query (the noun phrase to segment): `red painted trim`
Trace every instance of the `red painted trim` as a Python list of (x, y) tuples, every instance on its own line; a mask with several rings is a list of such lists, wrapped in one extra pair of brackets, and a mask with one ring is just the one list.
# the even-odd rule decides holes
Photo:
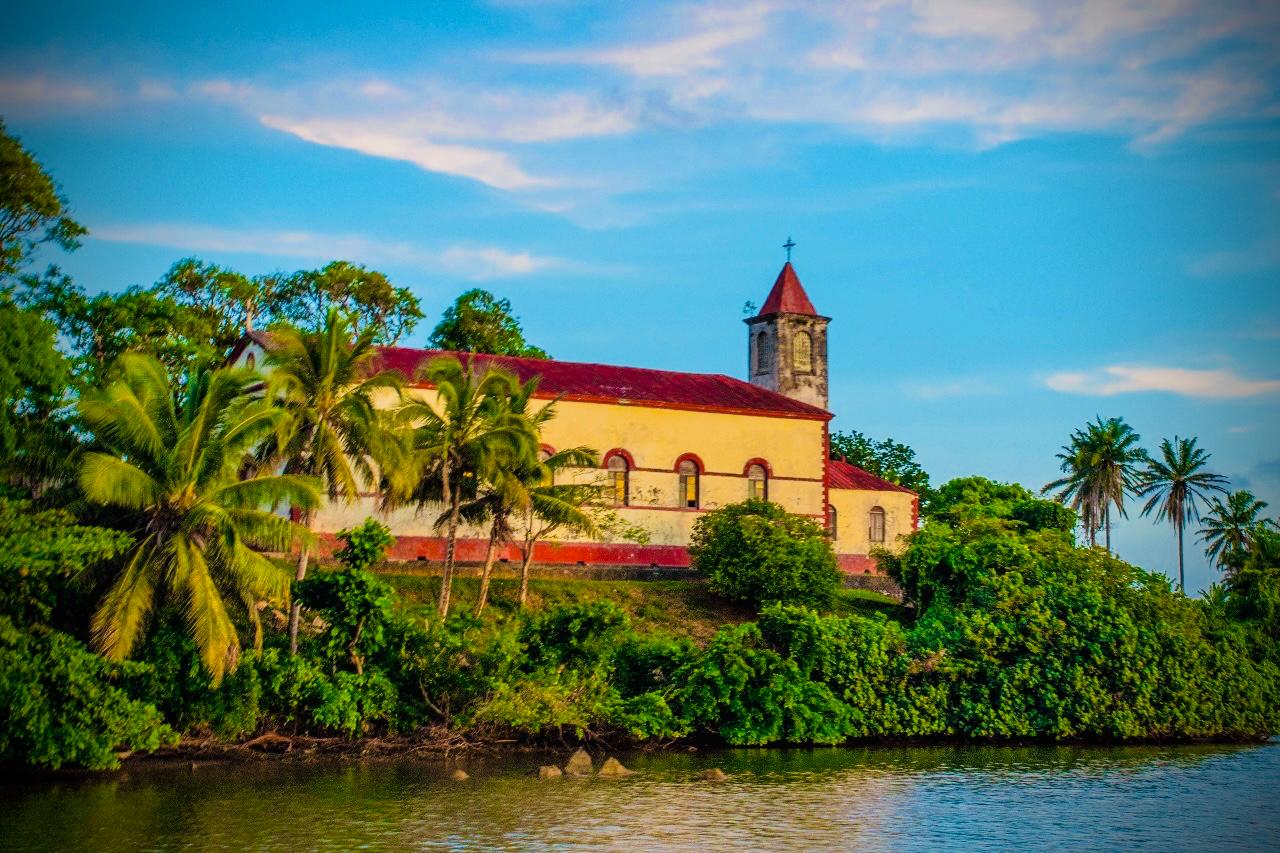
[(556, 452), (554, 447), (543, 442), (540, 446), (540, 450), (548, 454), (553, 456)]
[(837, 554), (837, 563), (840, 570), (847, 574), (871, 574), (876, 575), (880, 574), (877, 562), (873, 557), (863, 554)]
[(912, 508), (912, 524), (913, 530), (919, 530), (920, 504), (919, 497), (917, 496), (913, 497)]
[(647, 469), (639, 469), (635, 464), (633, 456), (626, 450), (622, 448), (613, 448), (603, 455), (601, 467), (607, 469), (610, 458), (618, 456), (624, 459), (627, 464), (628, 470), (649, 470)]
[[(829, 412), (796, 412), (688, 403), (673, 403), (661, 401), (633, 400), (598, 395), (535, 393), (533, 397), (537, 399), (561, 399), (566, 401), (677, 410), (764, 417), (829, 421), (835, 416)], [(416, 382), (407, 387), (431, 389), (435, 387), (427, 383)]]
[(692, 461), (696, 466), (699, 474), (706, 473), (706, 467), (698, 455), (691, 453), (683, 453), (676, 459), (671, 471), (678, 473), (680, 465), (685, 461)]
[[(637, 566), (689, 567), (690, 563), (687, 549), (682, 546), (658, 546), (627, 543), (570, 542), (537, 542), (534, 547), (533, 562), (541, 564), (630, 565)], [(445, 539), (441, 537), (405, 536), (398, 538), (387, 554), (390, 561), (413, 561), (423, 559), (432, 562), (443, 562), (445, 552)], [(488, 543), (484, 538), (460, 539), (455, 542), (456, 560), (465, 563), (478, 563), (484, 560)], [(330, 557), (342, 545), (332, 533), (319, 533), (318, 554)], [(499, 548), (497, 558), (519, 565), (520, 553), (516, 545), (509, 543)]]
[(766, 460), (759, 457), (755, 457), (746, 461), (743, 467), (741, 476), (746, 477), (752, 465), (759, 465), (764, 468), (767, 479), (775, 479), (771, 464)]

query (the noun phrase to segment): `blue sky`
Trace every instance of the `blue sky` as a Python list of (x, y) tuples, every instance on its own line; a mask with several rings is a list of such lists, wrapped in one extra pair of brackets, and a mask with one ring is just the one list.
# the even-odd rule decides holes
[[(817, 308), (830, 316), (834, 425), (911, 443), (936, 481), (976, 472), (1037, 487), (1055, 476), (1054, 455), (1072, 428), (1095, 416), (1124, 415), (1151, 445), (1172, 434), (1198, 435), (1218, 470), (1280, 508), (1280, 10), (1272, 2), (954, 0), (640, 4), (513, 1), (484, 3), (273, 4), (224, 3), (206, 11), (169, 3), (27, 5), (0, 36), (0, 113), (60, 180), (91, 237), (62, 265), (91, 291), (153, 282), (176, 258), (195, 255), (253, 273), (312, 266), (339, 256), (379, 268), (419, 294), (430, 319), (411, 339), (421, 343), (442, 307), (477, 283), (511, 299), (533, 340), (561, 358), (742, 375), (745, 371), (744, 301), (762, 301), (794, 236), (796, 266)], [(1152, 569), (1175, 571), (1172, 532), (1135, 517), (1115, 537), (1120, 555)], [(1203, 588), (1214, 577), (1193, 546), (1188, 587)]]

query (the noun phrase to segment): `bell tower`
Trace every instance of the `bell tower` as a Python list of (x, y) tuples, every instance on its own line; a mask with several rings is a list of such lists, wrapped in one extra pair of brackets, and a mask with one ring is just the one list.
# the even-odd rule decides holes
[(788, 258), (758, 314), (745, 320), (748, 327), (748, 376), (751, 383), (823, 409), (828, 405), (827, 327), (831, 318), (818, 315), (807, 295), (790, 261), (790, 248), (795, 245), (788, 239)]

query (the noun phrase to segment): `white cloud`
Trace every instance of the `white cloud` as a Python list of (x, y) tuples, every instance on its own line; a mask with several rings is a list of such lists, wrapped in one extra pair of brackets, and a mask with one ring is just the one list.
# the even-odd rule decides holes
[(368, 264), (390, 263), (423, 267), (473, 281), (521, 277), (556, 269), (570, 271), (580, 267), (564, 259), (483, 246), (452, 246), (439, 251), (428, 250), (407, 242), (384, 241), (353, 234), (335, 234), (298, 230), (240, 229), (185, 223), (144, 223), (94, 226), (91, 230), (91, 238), (105, 241), (170, 247), (186, 251), (253, 254), (312, 263), (341, 259)]
[(554, 185), (554, 181), (527, 175), (507, 153), (476, 147), (451, 144), (439, 144), (395, 126), (381, 126), (358, 119), (324, 119), (294, 120), (265, 114), (260, 118), (264, 125), (286, 132), (311, 143), (355, 151), (372, 156), (409, 162), (427, 171), (445, 173), (473, 179), (503, 190), (523, 190)]
[(1043, 380), (1047, 387), (1060, 392), (1101, 396), (1110, 396), (1129, 393), (1160, 392), (1195, 398), (1222, 399), (1255, 397), (1280, 392), (1280, 380), (1246, 378), (1229, 369), (1205, 370), (1152, 366), (1113, 365), (1089, 371), (1067, 371), (1051, 374)]
[(1252, 245), (1242, 249), (1216, 251), (1194, 259), (1189, 265), (1188, 270), (1194, 275), (1205, 277), (1244, 275), (1274, 269), (1280, 266), (1280, 238), (1269, 238), (1260, 240)]
[(0, 78), (0, 104), (15, 105), (42, 108), (77, 108), (98, 104), (113, 98), (114, 94), (88, 83), (55, 79), (44, 75), (37, 76)]
[(608, 65), (638, 77), (682, 77), (695, 72), (721, 68), (727, 61), (723, 54), (729, 48), (755, 40), (764, 34), (766, 19), (778, 4), (755, 3), (739, 6), (709, 5), (675, 12), (671, 16), (679, 22), (680, 35), (661, 40), (649, 40), (600, 48), (531, 52), (512, 55), (507, 58), (525, 62), (557, 64)]

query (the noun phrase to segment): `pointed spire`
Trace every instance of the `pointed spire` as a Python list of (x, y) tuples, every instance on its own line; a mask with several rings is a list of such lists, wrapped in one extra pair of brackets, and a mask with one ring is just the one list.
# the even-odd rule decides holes
[(757, 316), (761, 317), (777, 313), (785, 313), (818, 316), (797, 275), (789, 260), (783, 267)]

